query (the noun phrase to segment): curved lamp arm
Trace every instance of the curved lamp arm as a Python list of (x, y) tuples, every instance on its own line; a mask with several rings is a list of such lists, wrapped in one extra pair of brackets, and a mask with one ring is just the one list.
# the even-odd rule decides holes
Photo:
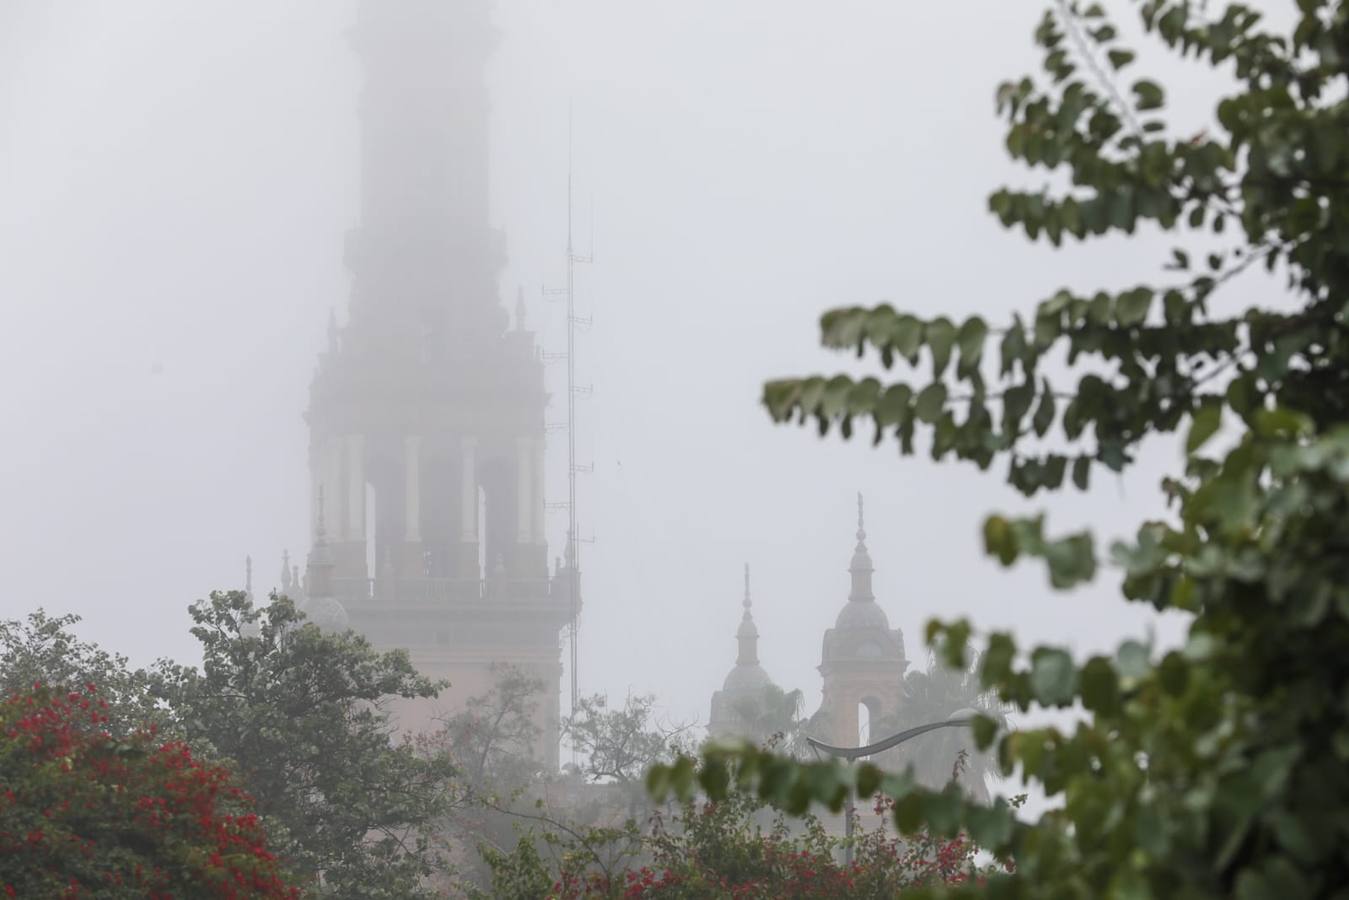
[(807, 743), (818, 753), (822, 752), (851, 761), (881, 753), (915, 737), (940, 728), (969, 726), (973, 720), (973, 714), (967, 717), (954, 718), (939, 722), (931, 723), (911, 728), (877, 742), (865, 746), (853, 748), (845, 748), (829, 745), (812, 738), (807, 737)]

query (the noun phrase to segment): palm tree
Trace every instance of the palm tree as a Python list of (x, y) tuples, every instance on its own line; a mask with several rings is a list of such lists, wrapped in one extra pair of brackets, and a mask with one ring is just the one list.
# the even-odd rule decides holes
[(780, 752), (794, 755), (801, 749), (803, 722), (801, 712), (804, 698), (800, 690), (786, 691), (775, 685), (770, 684), (763, 686), (756, 695), (740, 699), (732, 706), (736, 715), (744, 725), (746, 736), (757, 743), (770, 744)]
[[(903, 680), (900, 708), (896, 714), (872, 725), (873, 739), (924, 724), (946, 720), (961, 710), (972, 709), (997, 718), (1005, 718), (1007, 708), (979, 685), (977, 657), (967, 670), (951, 669), (930, 656), (927, 669), (910, 671)], [(989, 800), (989, 782), (995, 775), (995, 761), (991, 753), (977, 751), (969, 728), (946, 728), (930, 732), (887, 752), (881, 761), (889, 768), (912, 768), (920, 783), (938, 789), (955, 777), (974, 801)], [(962, 750), (966, 754), (963, 770), (955, 772)]]

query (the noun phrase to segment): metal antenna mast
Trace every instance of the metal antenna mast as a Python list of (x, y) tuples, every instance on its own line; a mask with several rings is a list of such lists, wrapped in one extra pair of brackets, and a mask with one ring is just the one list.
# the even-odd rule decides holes
[(575, 290), (575, 269), (577, 264), (591, 263), (594, 255), (583, 256), (576, 253), (574, 239), (574, 199), (572, 109), (568, 107), (568, 132), (566, 286), (554, 289), (544, 288), (542, 293), (565, 300), (567, 344), (565, 353), (544, 353), (544, 361), (567, 361), (567, 418), (565, 423), (546, 425), (546, 431), (566, 430), (567, 436), (568, 496), (566, 501), (546, 504), (549, 509), (566, 509), (568, 514), (566, 558), (569, 600), (571, 605), (568, 631), (571, 702), (571, 713), (575, 716), (579, 699), (579, 584), (580, 544), (593, 541), (582, 540), (579, 533), (577, 511), (577, 474), (593, 472), (593, 465), (582, 465), (576, 461), (576, 397), (593, 392), (593, 387), (576, 383), (576, 333), (578, 326), (589, 326), (593, 320), (576, 315)]
[(579, 257), (575, 252), (573, 229), (573, 138), (572, 110), (569, 104), (568, 115), (567, 230), (567, 265), (565, 294), (567, 325), (567, 345), (566, 354), (568, 389), (567, 435), (568, 449), (568, 501), (567, 559), (571, 613), (569, 632), (571, 713), (575, 716), (579, 697), (579, 585), (580, 539), (577, 522), (577, 476), (581, 469), (576, 460), (576, 397), (584, 389), (576, 385), (576, 327), (580, 323), (575, 310), (575, 267), (577, 263), (590, 262), (589, 258)]

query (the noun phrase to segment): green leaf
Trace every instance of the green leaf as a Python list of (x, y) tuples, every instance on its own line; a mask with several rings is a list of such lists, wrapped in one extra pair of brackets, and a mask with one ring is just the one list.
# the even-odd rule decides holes
[(873, 764), (869, 763), (862, 763), (857, 767), (856, 782), (857, 797), (862, 798), (870, 798), (877, 793), (884, 775), (883, 771)]
[(931, 353), (933, 362), (933, 378), (939, 378), (948, 365), (957, 333), (953, 324), (947, 319), (942, 316), (928, 323), (925, 328), (925, 339)]
[(915, 415), (921, 421), (928, 424), (935, 424), (941, 417), (947, 397), (947, 388), (942, 382), (936, 382), (929, 385), (919, 393), (914, 406)]
[(923, 327), (921, 322), (915, 316), (901, 314), (893, 326), (892, 345), (897, 353), (912, 364), (916, 361), (919, 349), (922, 341)]
[(1290, 410), (1280, 408), (1261, 410), (1255, 415), (1256, 432), (1265, 437), (1298, 437), (1311, 434), (1314, 429), (1312, 421), (1306, 416)]
[(983, 687), (990, 688), (1002, 684), (1011, 674), (1016, 652), (1016, 644), (1010, 635), (1004, 632), (995, 632), (990, 637), (986, 648), (979, 658), (980, 681)]
[(911, 792), (896, 800), (893, 811), (896, 827), (899, 832), (906, 835), (915, 833), (923, 826), (924, 812), (923, 796), (917, 792)]
[(998, 798), (992, 807), (972, 807), (967, 814), (967, 825), (971, 838), (983, 849), (992, 851), (1002, 847), (1010, 841), (1013, 833), (1013, 817), (1011, 809), (1002, 798)]
[(1192, 455), (1199, 449), (1218, 431), (1221, 424), (1222, 407), (1214, 402), (1203, 406), (1194, 415), (1190, 429), (1185, 442), (1185, 451), (1187, 455)]
[(957, 339), (960, 352), (959, 372), (964, 376), (977, 371), (981, 360), (988, 331), (986, 323), (979, 316), (971, 316), (960, 328)]
[(729, 786), (730, 778), (730, 773), (725, 761), (720, 758), (712, 757), (704, 760), (702, 767), (698, 774), (698, 780), (703, 789), (711, 796), (724, 796)]
[(878, 427), (883, 428), (899, 424), (907, 420), (911, 414), (910, 403), (912, 396), (912, 391), (909, 386), (902, 384), (897, 384), (889, 387), (879, 399), (875, 408), (874, 414)]
[(951, 669), (962, 670), (967, 666), (966, 651), (971, 631), (971, 627), (967, 620), (958, 620), (950, 623), (941, 631), (935, 646), (938, 655)]
[(1189, 682), (1189, 665), (1181, 652), (1177, 651), (1171, 651), (1163, 659), (1158, 670), (1158, 677), (1163, 688), (1168, 694), (1175, 695), (1183, 694)]
[(1061, 649), (1041, 647), (1035, 650), (1032, 656), (1031, 685), (1036, 700), (1041, 704), (1049, 707), (1066, 706), (1072, 702), (1075, 691), (1076, 672), (1070, 655)]
[(694, 761), (686, 756), (680, 756), (675, 762), (670, 772), (670, 784), (676, 796), (683, 800), (687, 800), (693, 796), (696, 776)]
[(1054, 420), (1056, 412), (1056, 402), (1052, 388), (1047, 379), (1043, 384), (1039, 402), (1032, 418), (1032, 426), (1037, 437), (1043, 437), (1048, 431)]
[(1164, 101), (1164, 93), (1161, 86), (1150, 80), (1144, 79), (1135, 83), (1132, 89), (1135, 96), (1136, 108), (1140, 111), (1147, 111), (1160, 108)]
[(1023, 373), (1028, 371), (1027, 353), (1029, 349), (1027, 343), (1024, 329), (1018, 319), (1007, 330), (1000, 345), (1001, 360), (1000, 365), (1000, 371), (1002, 375), (1008, 375), (1013, 371), (1017, 363), (1021, 363)]
[(959, 827), (962, 802), (959, 788), (950, 787), (939, 792), (924, 794), (922, 806), (923, 816), (929, 828), (938, 835), (947, 836), (954, 835)]
[(1117, 71), (1123, 68), (1132, 62), (1135, 58), (1135, 54), (1130, 51), (1122, 49), (1112, 49), (1107, 52), (1107, 57), (1111, 66)]
[(1080, 490), (1087, 490), (1089, 485), (1091, 462), (1091, 458), (1085, 455), (1075, 458), (1072, 470), (1072, 480), (1075, 486)]
[(1116, 298), (1115, 315), (1118, 324), (1125, 327), (1132, 327), (1142, 324), (1145, 320), (1154, 295), (1153, 291), (1149, 288), (1138, 288), (1121, 294)]
[(671, 791), (671, 773), (668, 766), (658, 764), (653, 766), (647, 771), (645, 779), (646, 787), (648, 793), (652, 799), (659, 803), (665, 801)]
[(1003, 428), (1010, 435), (1016, 434), (1020, 429), (1021, 423), (1035, 396), (1035, 387), (1032, 382), (1026, 381), (1008, 388), (1003, 392)]
[(982, 751), (991, 746), (997, 735), (999, 728), (998, 722), (989, 716), (979, 715), (972, 720), (971, 727), (976, 747)]
[(1122, 644), (1117, 655), (1117, 663), (1120, 675), (1127, 681), (1134, 682), (1144, 677), (1151, 671), (1148, 648), (1136, 641), (1130, 640)]
[(1106, 657), (1096, 656), (1088, 660), (1081, 670), (1081, 691), (1083, 706), (1089, 711), (1104, 715), (1112, 714), (1118, 708), (1119, 696), (1118, 678), (1114, 667)]
[(994, 515), (986, 519), (983, 528), (984, 543), (986, 554), (997, 557), (1003, 566), (1009, 566), (1015, 561), (1018, 555), (1018, 546), (1012, 529), (1006, 519), (1000, 516)]

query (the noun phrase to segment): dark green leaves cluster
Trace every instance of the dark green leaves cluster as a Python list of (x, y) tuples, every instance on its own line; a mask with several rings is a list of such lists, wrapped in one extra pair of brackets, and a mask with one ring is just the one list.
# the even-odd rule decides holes
[[(996, 106), (1008, 120), (1007, 151), (1030, 167), (1061, 172), (1063, 189), (1002, 189), (989, 199), (1003, 225), (1054, 243), (1153, 226), (1227, 242), (1204, 259), (1180, 245), (1167, 262), (1175, 283), (1110, 288), (1089, 296), (1062, 289), (1041, 302), (1028, 320), (926, 319), (890, 307), (835, 309), (822, 319), (823, 343), (914, 370), (907, 383), (840, 377), (780, 380), (767, 384), (763, 400), (774, 418), (850, 430), (865, 418), (909, 455), (921, 438), (936, 459), (952, 456), (984, 466), (1005, 457), (1010, 482), (1027, 494), (1072, 482), (1085, 489), (1095, 466), (1121, 470), (1146, 436), (1182, 430), (1185, 468), (1163, 484), (1175, 512), (1110, 549), (1126, 598), (1192, 616), (1185, 645), (1164, 652), (1135, 640), (1079, 663), (1064, 647), (1020, 648), (1010, 633), (986, 634), (977, 665), (981, 685), (1018, 709), (1047, 708), (1085, 712), (1076, 727), (1004, 730), (990, 717), (972, 726), (980, 745), (994, 748), (1003, 773), (1036, 785), (1061, 804), (1034, 822), (1016, 821), (1005, 806), (984, 807), (953, 791), (923, 790), (902, 774), (792, 762), (750, 747), (724, 747), (652, 772), (653, 791), (716, 796), (738, 787), (791, 810), (844, 804), (849, 794), (890, 796), (901, 829), (964, 830), (1016, 869), (958, 893), (999, 897), (1242, 898), (1349, 896), (1349, 609), (1349, 240), (1349, 7), (1324, 0), (1299, 0), (1292, 33), (1270, 31), (1251, 5), (1151, 0), (1138, 4), (1143, 28), (1168, 48), (1234, 75), (1237, 83), (1215, 110), (1220, 133), (1168, 135), (1163, 86), (1133, 73), (1135, 59), (1100, 6), (1063, 0), (1035, 30), (1045, 74), (1000, 86)], [(1044, 560), (1053, 586), (1066, 589), (1093, 578), (1100, 563), (1089, 534), (1047, 538), (1042, 520), (991, 517), (984, 526), (985, 550), (1007, 566), (1026, 556)], [(1288, 293), (1244, 310), (1223, 308), (1223, 285), (1257, 263), (1286, 276)], [(929, 644), (950, 665), (967, 663), (974, 628), (956, 621), (929, 626)], [(1056, 384), (1043, 362), (1052, 355), (1072, 371), (1071, 383)]]
[(286, 597), (274, 597), (266, 608), (255, 608), (246, 593), (218, 592), (189, 608), (203, 652), (202, 668), (163, 666), (156, 689), (172, 710), (171, 726), (195, 747), (230, 761), (257, 804), (257, 808), (293, 872), (323, 884), (322, 896), (361, 898), (430, 896), (422, 881), (438, 861), (432, 849), (445, 805), (449, 758), (423, 758), (408, 744), (397, 744), (384, 705), (388, 697), (434, 697), (439, 685), (416, 674), (404, 652), (377, 652), (355, 632), (329, 633), (309, 623)]
[[(1032, 317), (992, 326), (980, 316), (920, 318), (887, 305), (833, 309), (820, 322), (824, 346), (876, 355), (886, 370), (898, 364), (913, 370), (916, 379), (896, 382), (846, 376), (781, 379), (765, 385), (763, 401), (776, 422), (814, 420), (823, 434), (836, 424), (846, 438), (861, 420), (871, 421), (877, 442), (893, 436), (904, 454), (914, 453), (920, 437), (935, 460), (952, 456), (986, 468), (1003, 456), (1009, 482), (1027, 495), (1068, 482), (1085, 489), (1096, 465), (1119, 472), (1146, 434), (1171, 431), (1219, 397), (1224, 383), (1237, 381), (1239, 415), (1267, 405), (1305, 408), (1314, 395), (1347, 387), (1334, 381), (1333, 366), (1343, 352), (1339, 329), (1349, 261), (1349, 112), (1342, 97), (1330, 102), (1329, 85), (1345, 79), (1345, 12), (1322, 3), (1309, 4), (1292, 39), (1259, 31), (1259, 14), (1240, 4), (1207, 21), (1188, 3), (1146, 3), (1144, 25), (1180, 51), (1219, 63), (1235, 59), (1242, 86), (1218, 106), (1225, 134), (1166, 136), (1161, 86), (1142, 78), (1123, 94), (1106, 73), (1133, 60), (1098, 7), (1048, 13), (1035, 35), (1045, 54), (1046, 85), (1030, 77), (998, 88), (998, 110), (1008, 117), (1008, 151), (1031, 166), (1066, 171), (1072, 186), (1060, 192), (1001, 189), (990, 197), (990, 208), (1006, 226), (1052, 242), (1134, 230), (1143, 219), (1163, 228), (1228, 234), (1235, 243), (1196, 270), (1186, 249), (1173, 250), (1169, 267), (1181, 277), (1171, 285), (1137, 285), (1085, 295), (1061, 289), (1037, 305)], [(1283, 268), (1307, 303), (1293, 314), (1258, 308), (1216, 315), (1217, 289), (1256, 263)], [(1054, 385), (1042, 364), (1051, 353), (1077, 370), (1070, 383)]]
[[(1081, 707), (1091, 718), (1069, 731), (1051, 727), (1005, 732), (990, 718), (975, 723), (980, 746), (995, 746), (1001, 772), (1037, 783), (1064, 806), (1032, 824), (1015, 821), (1000, 804), (986, 809), (954, 791), (924, 791), (908, 777), (863, 766), (854, 772), (825, 763), (797, 764), (753, 748), (722, 748), (652, 773), (650, 788), (685, 795), (700, 790), (716, 798), (733, 785), (796, 812), (816, 803), (837, 809), (853, 791), (864, 798), (878, 792), (896, 799), (896, 823), (904, 830), (966, 831), (985, 848), (1016, 862), (1018, 872), (989, 887), (993, 896), (1039, 896), (1049, 885), (1080, 896), (1260, 897), (1270, 884), (1294, 896), (1318, 896), (1349, 881), (1342, 810), (1349, 796), (1349, 555), (1344, 552), (1343, 523), (1349, 520), (1349, 424), (1319, 436), (1304, 415), (1268, 414), (1219, 462), (1197, 461), (1198, 474), (1183, 479), (1177, 524), (1146, 523), (1133, 542), (1115, 547), (1129, 599), (1195, 613), (1185, 645), (1163, 653), (1133, 640), (1079, 663), (1063, 648), (1037, 647), (1024, 654), (1008, 632), (988, 635), (977, 665), (982, 686), (1018, 709)], [(973, 630), (967, 622), (930, 625), (927, 640), (944, 660), (965, 662)], [(994, 552), (1048, 556), (1034, 524), (1004, 523), (1011, 536), (989, 541)]]

